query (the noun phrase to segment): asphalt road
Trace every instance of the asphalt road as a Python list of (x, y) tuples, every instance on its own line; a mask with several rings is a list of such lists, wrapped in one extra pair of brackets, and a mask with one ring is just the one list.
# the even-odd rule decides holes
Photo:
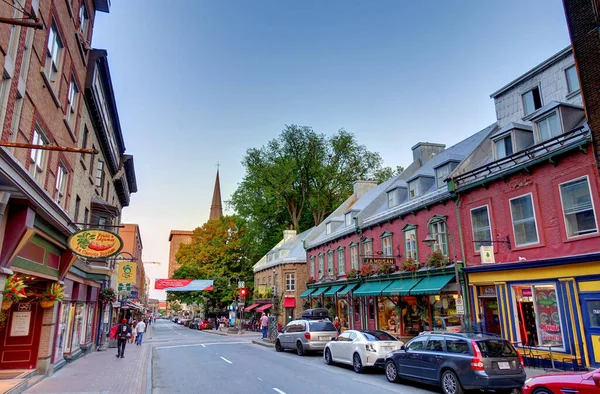
[(149, 341), (153, 347), (152, 372), (152, 394), (183, 393), (242, 393), (246, 394), (263, 393), (293, 394), (298, 393), (384, 393), (431, 394), (426, 386), (406, 384), (392, 384), (387, 381), (382, 370), (372, 370), (357, 375), (349, 366), (329, 366), (324, 363), (321, 354), (312, 354), (302, 357), (290, 352), (277, 353), (274, 349), (252, 344), (251, 339), (257, 339), (256, 335), (233, 337), (220, 336), (189, 329), (165, 320), (153, 324), (153, 338)]

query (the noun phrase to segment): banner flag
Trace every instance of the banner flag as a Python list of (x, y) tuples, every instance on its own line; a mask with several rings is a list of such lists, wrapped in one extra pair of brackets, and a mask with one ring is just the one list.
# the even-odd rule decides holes
[(213, 290), (213, 280), (201, 280), (179, 279), (155, 279), (155, 290), (178, 291), (208, 291)]

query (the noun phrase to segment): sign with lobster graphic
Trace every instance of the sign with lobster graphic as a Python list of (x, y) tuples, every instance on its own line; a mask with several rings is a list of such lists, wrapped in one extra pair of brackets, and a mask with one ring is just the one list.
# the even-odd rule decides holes
[(112, 256), (119, 253), (123, 247), (123, 241), (118, 235), (108, 231), (99, 229), (88, 229), (76, 232), (69, 237), (67, 244), (70, 250), (74, 253), (80, 256), (90, 258), (104, 258)]

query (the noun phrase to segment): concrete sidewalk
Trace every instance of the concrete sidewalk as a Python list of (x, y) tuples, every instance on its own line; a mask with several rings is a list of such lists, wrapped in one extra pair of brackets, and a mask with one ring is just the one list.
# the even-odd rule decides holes
[(111, 348), (106, 351), (95, 352), (65, 366), (53, 375), (41, 381), (24, 393), (59, 393), (63, 394), (72, 393), (127, 393), (146, 394), (148, 386), (151, 390), (149, 363), (151, 355), (151, 344), (144, 344), (140, 346), (128, 343), (125, 350), (125, 358), (116, 358), (117, 348)]

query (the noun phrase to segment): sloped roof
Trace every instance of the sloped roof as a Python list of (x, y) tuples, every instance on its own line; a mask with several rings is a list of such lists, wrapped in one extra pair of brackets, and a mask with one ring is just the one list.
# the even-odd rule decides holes
[[(304, 248), (303, 241), (314, 231), (315, 227), (313, 227), (299, 234), (295, 235), (286, 241), (282, 240), (275, 246), (253, 266), (254, 273), (256, 272), (282, 264), (301, 263), (306, 263), (306, 252)], [(284, 257), (280, 257), (269, 262), (267, 260), (267, 256), (279, 250), (288, 250), (290, 251), (288, 255)]]

